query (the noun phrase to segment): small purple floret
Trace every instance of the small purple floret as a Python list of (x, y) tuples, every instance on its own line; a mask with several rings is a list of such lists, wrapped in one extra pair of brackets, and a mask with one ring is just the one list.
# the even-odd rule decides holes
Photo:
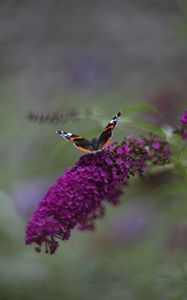
[(160, 149), (160, 145), (161, 147), (160, 142), (153, 142), (152, 144), (152, 148), (156, 150)]

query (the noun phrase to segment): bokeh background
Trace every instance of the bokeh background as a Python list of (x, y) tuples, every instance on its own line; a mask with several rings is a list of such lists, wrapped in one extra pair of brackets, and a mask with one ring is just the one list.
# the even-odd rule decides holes
[[(165, 170), (161, 173), (148, 174), (141, 179), (135, 178), (127, 188), (118, 208), (107, 205), (107, 216), (97, 222), (97, 232), (91, 233), (74, 231), (69, 241), (63, 243), (55, 255), (37, 254), (31, 246), (24, 246), (24, 236), (25, 224), (40, 200), (55, 179), (69, 166), (73, 166), (82, 153), (55, 135), (56, 128), (81, 134), (88, 138), (98, 134), (110, 118), (120, 110), (125, 114), (125, 108), (132, 104), (149, 103), (161, 110), (164, 119), (150, 112), (138, 115), (141, 121), (148, 121), (161, 126), (175, 125), (187, 102), (187, 0), (96, 0), (66, 1), (48, 0), (28, 1), (9, 0), (0, 2), (0, 196), (0, 298), (4, 300), (14, 299), (95, 300), (107, 299), (126, 300), (146, 299), (183, 300), (187, 299), (187, 192), (186, 185), (179, 173)], [(126, 135), (139, 133), (139, 127), (121, 123), (115, 131), (114, 138), (119, 141)], [(55, 117), (52, 121), (42, 122), (29, 120), (27, 116), (31, 112), (41, 115), (61, 113), (61, 122), (57, 123)]]

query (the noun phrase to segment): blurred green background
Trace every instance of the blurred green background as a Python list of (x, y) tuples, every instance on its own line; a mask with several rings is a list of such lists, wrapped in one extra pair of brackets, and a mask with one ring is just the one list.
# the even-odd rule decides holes
[[(91, 138), (99, 133), (110, 118), (121, 109), (125, 113), (125, 108), (132, 104), (150, 103), (161, 111), (165, 118), (160, 118), (151, 112), (137, 116), (142, 121), (150, 121), (158, 125), (175, 125), (187, 102), (187, 0), (108, 0), (56, 1), (52, 0), (24, 1), (9, 0), (0, 2), (0, 194), (0, 299), (57, 299), (69, 300), (106, 299), (127, 300), (144, 299), (187, 300), (187, 194), (186, 183), (178, 172), (167, 171), (132, 179), (118, 208), (107, 205), (107, 215), (97, 222), (97, 232), (91, 233), (74, 231), (69, 241), (61, 243), (56, 255), (37, 254), (31, 246), (24, 246), (24, 232), (26, 222), (47, 190), (66, 167), (72, 166), (82, 153), (64, 140), (57, 137), (55, 133), (56, 129), (69, 131)], [(73, 108), (77, 113), (77, 118), (68, 118), (58, 124), (40, 124), (27, 120), (27, 114), (31, 111), (52, 114), (56, 112), (62, 113), (66, 116)], [(121, 123), (115, 130), (113, 140), (121, 140), (123, 136), (140, 132), (139, 127)]]

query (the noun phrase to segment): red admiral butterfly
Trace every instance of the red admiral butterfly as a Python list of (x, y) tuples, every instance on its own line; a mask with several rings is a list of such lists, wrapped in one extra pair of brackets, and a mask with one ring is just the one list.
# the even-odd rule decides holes
[(88, 152), (95, 152), (102, 149), (108, 144), (112, 137), (112, 131), (116, 125), (121, 114), (119, 111), (111, 120), (108, 124), (104, 129), (98, 138), (93, 138), (90, 142), (89, 140), (82, 137), (68, 132), (57, 130), (56, 132), (58, 135), (63, 137), (69, 141), (73, 142), (75, 147), (83, 151)]

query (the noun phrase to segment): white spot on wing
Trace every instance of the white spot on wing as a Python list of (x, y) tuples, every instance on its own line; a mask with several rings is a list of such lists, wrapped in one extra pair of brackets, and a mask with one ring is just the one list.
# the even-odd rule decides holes
[(60, 136), (66, 139), (68, 139), (74, 134), (63, 131), (57, 130), (56, 133)]
[(119, 120), (115, 117), (108, 123), (111, 124), (116, 124), (118, 121)]
[(72, 135), (72, 133), (64, 133), (62, 134), (66, 137), (71, 137)]

